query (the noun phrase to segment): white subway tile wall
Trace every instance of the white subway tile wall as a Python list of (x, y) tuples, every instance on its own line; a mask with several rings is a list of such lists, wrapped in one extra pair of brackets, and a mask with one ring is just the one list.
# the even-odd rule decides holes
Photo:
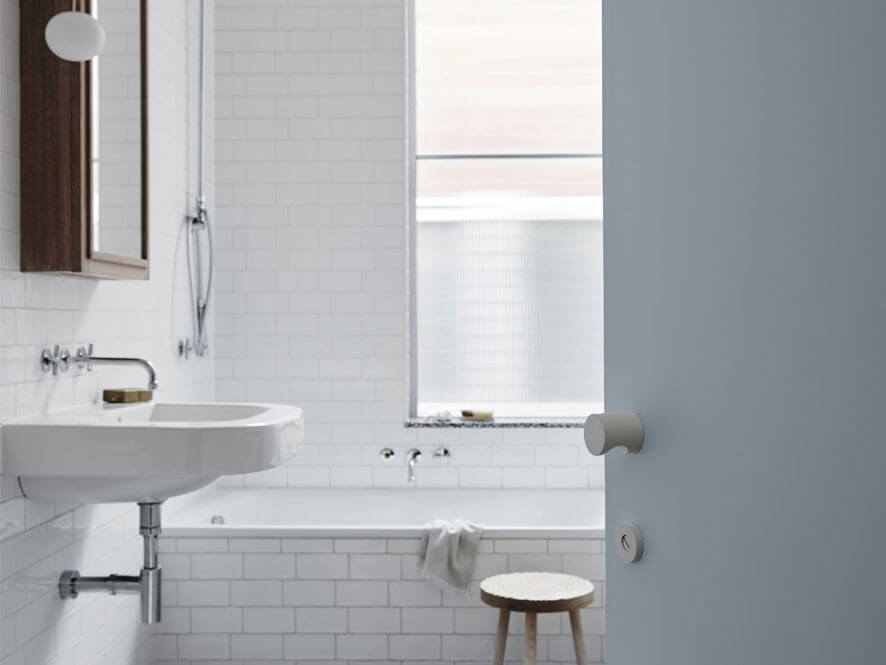
[[(141, 370), (100, 367), (91, 374), (74, 369), (56, 378), (41, 374), (38, 358), (42, 346), (58, 343), (73, 350), (79, 345), (94, 341), (98, 353), (146, 356), (157, 364), (161, 399), (205, 399), (213, 397), (214, 367), (211, 360), (180, 361), (175, 354), (176, 339), (191, 334), (182, 237), (183, 221), (195, 194), (197, 0), (152, 0), (148, 7), (151, 62), (149, 74), (151, 281), (119, 282), (19, 273), (20, 194), (19, 171), (19, 0), (0, 0), (0, 423), (22, 416), (96, 401), (102, 387), (142, 382)], [(82, 596), (75, 601), (62, 602), (57, 595), (58, 576), (65, 568), (78, 568), (86, 574), (133, 573), (141, 566), (141, 548), (136, 507), (125, 505), (74, 506), (44, 503), (23, 498), (15, 478), (1, 476), (0, 481), (0, 664), (5, 665), (132, 665), (151, 662), (149, 632), (140, 622), (139, 603), (136, 597)]]
[[(602, 538), (570, 539), (562, 538), (482, 539), (473, 581), (468, 593), (446, 590), (423, 578), (415, 557), (419, 542), (416, 538), (374, 539), (341, 538), (293, 539), (264, 538), (198, 539), (163, 537), (164, 565), (174, 559), (174, 571), (165, 566), (164, 619), (151, 641), (156, 665), (179, 665), (210, 660), (219, 663), (305, 663), (313, 661), (411, 663), (461, 665), (487, 663), (491, 660), (498, 611), (479, 602), (478, 582), (490, 574), (520, 570), (565, 571), (591, 579), (597, 588), (595, 602), (582, 613), (589, 662), (603, 662), (605, 634), (605, 595), (604, 542)], [(575, 663), (568, 614), (539, 615), (538, 663)], [(222, 543), (231, 560), (262, 573), (256, 580), (236, 580), (221, 569), (214, 580), (207, 580), (206, 556), (218, 556)], [(522, 614), (512, 615), (506, 660), (523, 661)]]
[(217, 0), (217, 98), (216, 167), (218, 194), (217, 393), (220, 399), (293, 402), (305, 409), (306, 443), (288, 468), (224, 481), (240, 486), (395, 487), (405, 485), (404, 465), (383, 464), (377, 452), (390, 445), (399, 455), (414, 445), (427, 451), (445, 444), (454, 454), (447, 467), (425, 461), (418, 474), (422, 487), (603, 487), (602, 463), (584, 452), (580, 430), (452, 430), (403, 428), (407, 412), (407, 217), (406, 154), (407, 112), (407, 2), (403, 0)]
[[(288, 467), (227, 481), (238, 486), (403, 486), (406, 464), (383, 464), (377, 451), (390, 445), (403, 461), (406, 448), (448, 446), (454, 455), (447, 466), (432, 465), (427, 454), (418, 471), (420, 485), (454, 487), (602, 487), (602, 465), (583, 452), (580, 430), (440, 430), (404, 428), (407, 381), (406, 77), (405, 0), (216, 0), (215, 57), (219, 74), (209, 77), (209, 190), (217, 182), (215, 360), (179, 360), (174, 341), (191, 333), (182, 226), (196, 191), (196, 92), (197, 0), (152, 0), (149, 7), (151, 281), (109, 282), (19, 273), (18, 0), (0, 0), (0, 423), (20, 416), (95, 401), (101, 387), (141, 380), (128, 369), (103, 368), (51, 378), (41, 374), (37, 360), (41, 346), (58, 343), (71, 348), (93, 341), (102, 353), (144, 355), (157, 364), (163, 399), (236, 399), (292, 402), (306, 409), (307, 443)], [(135, 597), (87, 596), (66, 604), (55, 595), (58, 573), (71, 566), (93, 574), (135, 571), (141, 559), (134, 507), (47, 505), (23, 498), (13, 478), (0, 477), (0, 665), (133, 665), (150, 662), (269, 662), (325, 660), (470, 663), (489, 661), (494, 613), (471, 597), (446, 593), (420, 578), (411, 563), (416, 543), (411, 540), (170, 539), (164, 542), (165, 616), (155, 637), (140, 624)], [(603, 641), (601, 541), (487, 541), (480, 558), (477, 577), (501, 570), (537, 567), (588, 574), (599, 584), (600, 600), (586, 615), (589, 655), (600, 661)], [(540, 658), (551, 663), (572, 661), (568, 624), (541, 622)], [(507, 659), (519, 659), (520, 640), (511, 640)]]

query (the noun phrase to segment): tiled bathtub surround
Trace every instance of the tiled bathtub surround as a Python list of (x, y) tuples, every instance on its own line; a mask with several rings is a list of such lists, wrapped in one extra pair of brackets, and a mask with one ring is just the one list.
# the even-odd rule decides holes
[[(195, 188), (197, 0), (152, 0), (148, 3), (149, 67), (151, 281), (117, 282), (19, 272), (19, 151), (19, 117), (18, 0), (0, 0), (0, 362), (0, 423), (16, 417), (93, 402), (103, 387), (143, 382), (144, 373), (137, 368), (97, 367), (92, 374), (73, 369), (55, 378), (41, 373), (38, 360), (40, 347), (57, 343), (73, 350), (79, 345), (94, 341), (97, 353), (139, 355), (155, 361), (161, 385), (159, 399), (208, 399), (213, 395), (213, 362), (178, 360), (174, 342), (190, 333), (182, 230)], [(84, 596), (70, 603), (58, 600), (56, 584), (62, 569), (77, 567), (87, 574), (135, 573), (142, 559), (136, 506), (120, 505), (76, 506), (47, 504), (22, 498), (15, 478), (0, 477), (0, 664), (5, 665), (128, 665), (150, 662), (148, 631), (140, 623), (137, 597)]]
[[(221, 399), (295, 402), (305, 409), (307, 445), (288, 467), (232, 482), (246, 486), (395, 487), (404, 485), (404, 452), (414, 445), (427, 452), (445, 444), (453, 454), (449, 467), (433, 466), (426, 455), (417, 473), (420, 487), (602, 487), (602, 464), (583, 451), (580, 430), (404, 429), (407, 397), (407, 337), (406, 48), (407, 0), (217, 0), (217, 125), (218, 244), (217, 393)], [(380, 460), (377, 452), (388, 445), (400, 453), (391, 461)]]
[[(583, 539), (543, 537), (483, 538), (470, 594), (444, 590), (423, 578), (415, 563), (418, 538), (278, 538), (274, 537), (224, 538), (164, 537), (164, 620), (153, 640), (153, 657), (163, 665), (211, 660), (218, 663), (299, 662), (332, 661), (358, 663), (373, 661), (404, 663), (490, 663), (498, 611), (481, 604), (477, 591), (480, 578), (506, 571), (541, 570), (570, 572), (594, 580), (598, 598), (583, 614), (589, 661), (602, 662), (605, 627), (604, 608), (604, 561), (602, 533)], [(575, 663), (568, 615), (539, 615), (539, 663)], [(507, 661), (522, 661), (523, 641), (518, 637), (508, 640)], [(522, 614), (512, 615), (511, 633), (522, 633)]]

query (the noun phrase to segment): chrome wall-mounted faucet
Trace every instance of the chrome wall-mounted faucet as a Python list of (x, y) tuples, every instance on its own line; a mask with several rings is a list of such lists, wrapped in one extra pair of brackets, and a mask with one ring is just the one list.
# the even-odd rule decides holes
[(109, 364), (114, 365), (133, 364), (142, 366), (148, 374), (148, 389), (152, 390), (156, 390), (159, 386), (156, 375), (156, 371), (152, 363), (145, 359), (133, 357), (107, 357), (93, 356), (93, 343), (86, 347), (82, 347), (78, 348), (73, 360), (81, 370), (84, 366), (88, 371), (92, 371), (92, 365), (97, 364)]
[(422, 454), (420, 450), (416, 448), (412, 448), (407, 453), (407, 467), (408, 469), (407, 482), (409, 486), (415, 486), (416, 483), (415, 468)]

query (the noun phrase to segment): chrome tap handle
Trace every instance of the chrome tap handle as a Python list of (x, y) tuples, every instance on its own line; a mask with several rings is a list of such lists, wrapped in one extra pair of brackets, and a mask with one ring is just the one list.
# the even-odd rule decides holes
[[(70, 364), (70, 352), (65, 348), (59, 349), (59, 345), (55, 345), (54, 352), (56, 363), (56, 369), (64, 373), (68, 371)], [(54, 369), (54, 375), (56, 372)]]
[(44, 373), (52, 372), (53, 376), (57, 376), (59, 371), (64, 372), (68, 370), (70, 362), (70, 354), (68, 350), (61, 348), (57, 343), (52, 350), (45, 348), (41, 351), (41, 367)]
[(386, 460), (391, 458), (395, 456), (395, 452), (391, 447), (386, 447), (381, 450), (379, 454), (382, 458)]
[(86, 347), (81, 346), (76, 350), (75, 361), (79, 369), (87, 368), (85, 369), (90, 372), (93, 371), (93, 366), (90, 361), (93, 353), (93, 344), (91, 343)]
[(433, 456), (442, 460), (448, 458), (452, 457), (450, 450), (444, 446), (440, 446), (434, 451)]
[(55, 366), (54, 359), (51, 352), (49, 348), (43, 348), (41, 352), (41, 368), (44, 373), (54, 372)]

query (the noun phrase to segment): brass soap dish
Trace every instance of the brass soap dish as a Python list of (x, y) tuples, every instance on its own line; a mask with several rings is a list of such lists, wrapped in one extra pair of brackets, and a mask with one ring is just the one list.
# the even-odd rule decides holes
[(152, 400), (153, 394), (152, 390), (133, 388), (116, 388), (114, 389), (105, 389), (102, 394), (102, 398), (105, 403), (119, 404), (122, 403), (130, 403), (147, 402)]

